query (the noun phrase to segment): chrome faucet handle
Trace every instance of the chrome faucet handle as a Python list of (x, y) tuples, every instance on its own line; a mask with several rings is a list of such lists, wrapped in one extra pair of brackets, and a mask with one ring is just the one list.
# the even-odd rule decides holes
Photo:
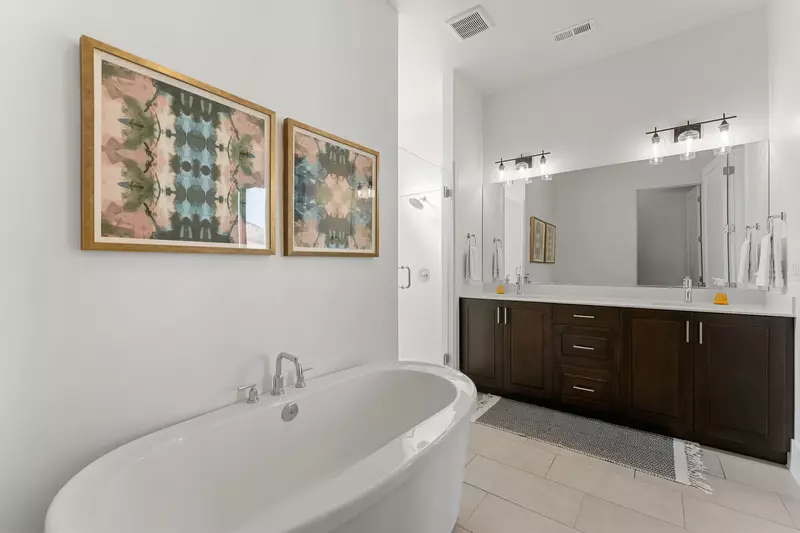
[(282, 375), (275, 375), (273, 378), (273, 386), (272, 390), (271, 395), (276, 396), (282, 396), (285, 392), (284, 383), (284, 379)]
[(247, 403), (252, 404), (257, 403), (260, 399), (256, 384), (252, 384), (250, 385), (246, 385), (238, 388), (237, 390), (240, 391), (248, 390)]
[(304, 388), (306, 385), (304, 374), (304, 370), (314, 370), (310, 366), (308, 369), (304, 369), (298, 362), (296, 382), (295, 385), (296, 388)]

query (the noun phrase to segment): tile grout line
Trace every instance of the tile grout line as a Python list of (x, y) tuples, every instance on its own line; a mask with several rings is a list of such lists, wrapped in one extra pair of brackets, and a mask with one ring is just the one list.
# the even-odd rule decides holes
[[(642, 515), (647, 517), (675, 527), (682, 527), (670, 522), (620, 503), (612, 501), (595, 494), (589, 493), (551, 479), (542, 477), (506, 464), (500, 462), (477, 453), (476, 456), (480, 456), (488, 460), (507, 467), (561, 486), (581, 494), (581, 503), (579, 507), (579, 513), (586, 496), (591, 496), (603, 501)], [(465, 481), (468, 484), (485, 492), (503, 500), (553, 521), (565, 525), (564, 523), (547, 516), (537, 511), (516, 503), (486, 489), (471, 484)], [(683, 496), (680, 492), (682, 511), (683, 513)], [(648, 482), (640, 481), (643, 484)], [(650, 485), (658, 487), (657, 485), (649, 484)], [(577, 514), (576, 516), (576, 524), (577, 522)]]
[[(582, 491), (571, 486), (567, 485), (546, 477), (547, 473), (545, 476), (540, 476), (517, 467), (478, 453), (474, 454), (494, 462), (514, 469), (523, 473), (535, 476), (557, 484), (570, 489), (586, 494)], [(724, 471), (724, 466), (720, 457), (719, 461), (724, 477), (720, 478), (716, 476), (713, 476), (748, 488), (778, 496), (783, 504), (783, 498), (784, 494), (779, 492), (763, 488), (743, 482), (728, 479)], [(770, 519), (761, 517), (717, 502), (713, 502), (696, 498), (702, 501), (706, 501), (727, 509), (738, 512), (742, 514), (785, 527), (790, 527)], [(674, 525), (674, 524), (624, 505), (612, 501), (593, 494), (591, 495), (608, 502), (634, 511), (656, 519), (669, 524)], [(563, 455), (558, 453), (548, 452), (543, 452), (552, 454), (556, 456), (548, 469), (547, 474), (549, 472), (556, 459), (560, 457), (570, 458), (570, 455)], [(573, 452), (584, 457), (602, 462), (603, 460), (577, 452)], [(635, 472), (640, 470), (620, 465), (616, 465), (633, 471), (635, 480)], [(683, 509), (683, 491), (679, 489), (663, 489), (666, 490), (679, 490), (681, 493), (681, 503)], [(513, 435), (516, 435), (502, 430), (492, 428), (496, 431)], [(689, 485), (685, 485), (672, 481), (681, 487), (686, 487)], [(794, 521), (789, 513), (787, 508), (787, 514), (789, 514), (790, 521), (794, 524)], [(641, 482), (656, 486), (658, 485), (639, 480)], [(533, 439), (526, 439), (525, 442), (533, 440), (535, 442), (540, 442)], [(685, 522), (685, 510), (684, 512), (684, 524)], [(800, 528), (795, 528), (791, 526), (792, 528), (800, 530)], [(610, 464), (614, 465), (617, 463), (609, 463)], [(643, 472), (644, 474), (648, 474), (647, 472)], [(786, 497), (791, 497), (787, 495)]]
[[(537, 515), (543, 518), (552, 522), (569, 528), (575, 531), (579, 531), (573, 527), (566, 524), (560, 521), (528, 508), (523, 505), (521, 505), (499, 495), (492, 493), (488, 491), (484, 491), (493, 496), (510, 504), (520, 508), (526, 511)], [(581, 493), (585, 496), (587, 494)], [(577, 522), (577, 516), (576, 518), (576, 524)]]

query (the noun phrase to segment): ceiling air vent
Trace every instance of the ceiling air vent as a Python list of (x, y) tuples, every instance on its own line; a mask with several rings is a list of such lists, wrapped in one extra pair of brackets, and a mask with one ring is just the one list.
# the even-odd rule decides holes
[(451, 28), (459, 39), (463, 41), (488, 30), (494, 25), (485, 10), (482, 6), (478, 5), (445, 21)]
[(594, 19), (593, 19), (560, 31), (553, 34), (553, 37), (556, 42), (561, 42), (574, 37), (588, 32), (594, 29), (596, 24)]

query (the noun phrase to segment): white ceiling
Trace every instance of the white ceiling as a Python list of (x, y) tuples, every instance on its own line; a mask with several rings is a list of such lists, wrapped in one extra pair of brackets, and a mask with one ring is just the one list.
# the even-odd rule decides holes
[[(567, 69), (655, 41), (765, 4), (769, 0), (389, 0), (400, 14), (400, 53), (408, 58), (416, 56), (448, 65), (459, 70), (484, 93), (493, 93), (510, 88), (515, 84), (535, 81), (555, 72)], [(463, 42), (458, 41), (444, 21), (451, 17), (476, 5), (480, 1), (496, 25), (489, 31)], [(553, 41), (552, 33), (592, 18), (596, 20), (596, 30), (558, 44)]]

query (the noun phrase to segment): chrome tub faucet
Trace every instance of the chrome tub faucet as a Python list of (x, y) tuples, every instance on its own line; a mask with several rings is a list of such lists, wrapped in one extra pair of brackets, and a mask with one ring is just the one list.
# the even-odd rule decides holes
[(286, 359), (294, 363), (297, 377), (295, 385), (296, 388), (305, 388), (305, 381), (303, 368), (298, 358), (285, 352), (283, 352), (278, 355), (276, 365), (276, 372), (273, 378), (273, 388), (271, 394), (274, 396), (279, 396), (285, 393), (284, 380), (282, 373), (282, 361)]

